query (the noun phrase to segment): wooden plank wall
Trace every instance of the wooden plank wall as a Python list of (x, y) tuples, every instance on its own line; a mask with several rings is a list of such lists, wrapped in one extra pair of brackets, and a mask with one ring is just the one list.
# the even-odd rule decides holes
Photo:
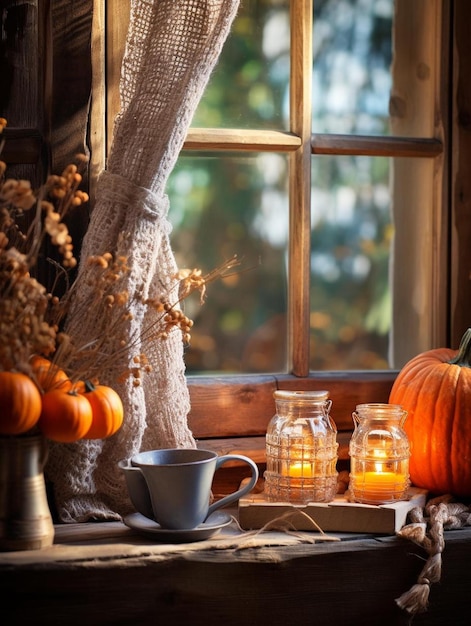
[[(51, 172), (60, 173), (71, 162), (76, 163), (83, 178), (83, 188), (88, 190), (89, 178), (88, 174), (89, 148), (89, 115), (92, 92), (91, 37), (93, 13), (93, 0), (84, 0), (72, 3), (67, 0), (56, 0), (51, 3), (50, 21), (52, 26), (52, 73), (50, 91), (47, 95), (47, 108), (50, 115)], [(78, 252), (88, 224), (88, 205), (73, 211), (68, 221), (69, 228), (72, 234), (75, 248)]]
[(455, 100), (452, 114), (454, 126), (453, 130), (452, 171), (453, 182), (451, 203), (452, 209), (451, 222), (452, 228), (451, 251), (452, 264), (451, 279), (451, 340), (453, 346), (458, 346), (461, 337), (467, 328), (471, 326), (470, 306), (471, 302), (471, 190), (471, 90), (470, 70), (471, 62), (471, 39), (470, 35), (471, 13), (471, 2), (464, 0), (459, 0), (454, 3), (454, 19), (455, 39), (453, 72)]
[[(7, 119), (8, 126), (5, 132), (6, 142), (2, 157), (8, 165), (7, 175), (18, 178), (28, 178), (34, 187), (42, 183), (48, 173), (60, 173), (71, 162), (77, 164), (83, 177), (83, 189), (88, 190), (88, 131), (92, 76), (91, 65), (91, 25), (93, 13), (93, 0), (83, 0), (76, 4), (65, 0), (23, 2), (19, 0), (6, 0), (1, 4), (2, 30), (0, 53), (2, 85), (0, 92), (0, 115)], [(89, 207), (84, 205), (67, 219), (77, 253), (88, 224)], [(39, 264), (38, 278), (49, 287), (57, 276), (55, 270), (47, 261)], [(45, 243), (44, 258), (57, 256), (56, 250)]]
[(41, 182), (47, 166), (47, 155), (43, 150), (47, 121), (45, 113), (43, 84), (47, 81), (45, 74), (47, 65), (44, 44), (46, 26), (41, 18), (41, 4), (38, 0), (26, 3), (15, 0), (6, 0), (1, 4), (0, 71), (1, 82), (0, 97), (0, 115), (8, 120), (8, 125), (4, 135), (6, 142), (1, 158), (9, 165), (8, 175), (18, 178), (27, 178), (35, 185)]

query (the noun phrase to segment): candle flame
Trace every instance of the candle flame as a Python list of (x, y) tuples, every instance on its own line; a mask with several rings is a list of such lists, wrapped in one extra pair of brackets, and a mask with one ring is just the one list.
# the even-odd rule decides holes
[(373, 455), (375, 459), (380, 459), (382, 460), (374, 463), (376, 473), (382, 473), (384, 470), (384, 461), (387, 460), (387, 454), (385, 450), (383, 449), (377, 449), (373, 450)]

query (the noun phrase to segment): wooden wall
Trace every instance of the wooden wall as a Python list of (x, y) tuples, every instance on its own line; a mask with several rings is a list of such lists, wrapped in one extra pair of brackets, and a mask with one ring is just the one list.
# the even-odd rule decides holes
[[(2, 31), (0, 54), (0, 74), (2, 83), (0, 93), (0, 115), (8, 120), (8, 126), (5, 132), (6, 144), (2, 157), (9, 166), (7, 176), (26, 177), (36, 186), (43, 182), (48, 173), (59, 173), (71, 162), (77, 164), (83, 177), (83, 188), (88, 190), (89, 154), (88, 141), (92, 78), (91, 55), (91, 28), (93, 12), (93, 0), (70, 2), (66, 0), (33, 0), (26, 2), (19, 0), (4, 0), (1, 5)], [(67, 220), (77, 252), (87, 227), (89, 207), (84, 205)], [(49, 285), (55, 276), (54, 271), (45, 261), (40, 268), (40, 278)], [(46, 246), (44, 254), (54, 257), (54, 250)]]
[(456, 44), (454, 48), (453, 67), (449, 72), (453, 78), (455, 95), (452, 112), (453, 130), (452, 169), (453, 186), (450, 200), (452, 209), (451, 220), (451, 300), (452, 304), (451, 319), (451, 335), (452, 345), (456, 346), (465, 330), (471, 325), (471, 155), (471, 3), (465, 0), (459, 0), (454, 3), (454, 24)]

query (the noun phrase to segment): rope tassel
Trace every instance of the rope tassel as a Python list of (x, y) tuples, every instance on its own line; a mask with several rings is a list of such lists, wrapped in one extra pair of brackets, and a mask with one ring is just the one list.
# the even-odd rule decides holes
[(442, 553), (445, 547), (444, 530), (460, 528), (471, 524), (470, 508), (463, 504), (452, 502), (452, 496), (447, 495), (429, 501), (424, 511), (418, 507), (412, 510), (409, 515), (411, 523), (403, 527), (397, 534), (421, 546), (429, 555), (416, 583), (406, 592), (396, 599), (396, 604), (402, 609), (413, 615), (426, 612), (428, 608), (430, 589), (431, 585), (440, 581), (442, 569)]

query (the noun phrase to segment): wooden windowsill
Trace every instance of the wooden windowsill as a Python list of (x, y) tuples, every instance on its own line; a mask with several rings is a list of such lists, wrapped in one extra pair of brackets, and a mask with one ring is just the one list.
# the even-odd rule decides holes
[[(410, 618), (394, 601), (416, 582), (426, 556), (418, 546), (394, 536), (352, 535), (337, 542), (304, 543), (282, 547), (215, 548), (209, 540), (162, 552), (162, 545), (143, 537), (119, 522), (56, 525), (55, 545), (38, 551), (4, 553), (0, 555), (0, 574), (2, 617), (3, 623), (64, 624), (190, 624), (194, 625), (287, 624), (305, 623), (332, 624), (408, 624)], [(471, 528), (445, 532), (442, 577), (439, 584), (432, 585), (428, 612), (414, 619), (414, 625), (465, 624), (469, 616), (469, 581), (466, 574), (471, 553)]]

